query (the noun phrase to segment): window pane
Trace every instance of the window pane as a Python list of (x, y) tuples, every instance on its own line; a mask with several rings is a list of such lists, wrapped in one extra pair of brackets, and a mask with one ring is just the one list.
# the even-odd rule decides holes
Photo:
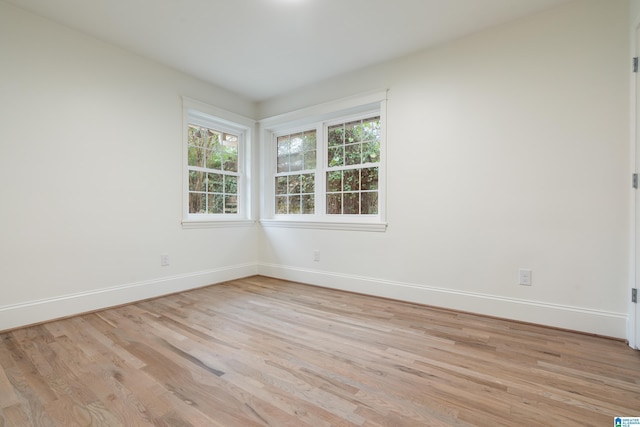
[(204, 160), (204, 149), (192, 146), (188, 146), (188, 166), (195, 166), (202, 167)]
[(288, 193), (291, 194), (300, 193), (300, 189), (301, 185), (300, 180), (300, 176), (298, 175), (293, 175), (288, 177), (289, 178), (288, 183)]
[(211, 169), (222, 170), (222, 153), (218, 150), (206, 150), (206, 163), (205, 167)]
[(188, 125), (188, 145), (192, 145), (196, 147), (204, 147), (204, 136), (202, 131), (201, 133), (201, 128), (197, 126), (193, 125)]
[(304, 157), (302, 152), (295, 152), (290, 155), (290, 171), (301, 171), (303, 168), (303, 161)]
[(206, 204), (206, 194), (202, 193), (189, 193), (189, 213), (204, 213), (205, 208)]
[(238, 137), (234, 135), (228, 134), (224, 134), (223, 148), (224, 158), (223, 170), (227, 171), (236, 172), (238, 171)]
[(380, 142), (380, 117), (375, 117), (364, 121), (363, 126), (362, 141), (375, 141)]
[(220, 134), (210, 129), (206, 128), (201, 128), (201, 133), (204, 139), (204, 147), (210, 149), (217, 149), (219, 145), (220, 141)]
[(315, 190), (315, 178), (314, 174), (305, 174), (301, 176), (301, 192), (304, 193), (313, 193)]
[(313, 214), (315, 210), (315, 199), (313, 194), (307, 194), (302, 196), (301, 200), (302, 204), (302, 213), (305, 214)]
[(189, 191), (206, 191), (205, 175), (203, 172), (193, 171), (189, 171)]
[(354, 144), (350, 145), (345, 145), (345, 165), (351, 165), (360, 164), (362, 155), (361, 154), (361, 144)]
[(289, 214), (300, 214), (301, 212), (301, 196), (299, 195), (295, 195), (293, 196), (289, 196)]
[(342, 214), (342, 193), (336, 194), (327, 194), (327, 214)]
[(299, 134), (294, 134), (290, 136), (290, 146), (289, 151), (291, 154), (295, 153), (299, 153), (303, 151), (303, 134), (301, 133), (297, 133)]
[(210, 192), (215, 192), (219, 193), (223, 192), (223, 175), (219, 174), (208, 173), (208, 180), (207, 191)]
[(288, 135), (286, 136), (282, 136), (277, 138), (277, 147), (278, 155), (284, 154), (288, 154), (289, 152), (289, 137)]
[(287, 214), (287, 196), (276, 196), (276, 214)]
[(278, 157), (277, 162), (277, 172), (288, 172), (289, 170), (289, 157), (288, 153)]
[(224, 177), (224, 192), (228, 194), (237, 194), (237, 192), (238, 178), (235, 176), (231, 176), (227, 175), (225, 176)]
[(343, 125), (338, 125), (336, 126), (332, 126), (328, 128), (328, 143), (329, 147), (336, 146), (344, 144), (344, 132)]
[(378, 191), (374, 192), (367, 192), (361, 193), (361, 214), (378, 214)]
[(291, 135), (290, 142), (289, 150), (290, 154), (290, 171), (298, 171), (302, 170), (303, 166), (303, 142), (302, 133)]
[(214, 214), (219, 214), (223, 213), (223, 195), (219, 194), (208, 194), (208, 202), (207, 213)]
[(282, 137), (278, 137), (277, 142), (277, 172), (289, 172), (289, 136), (284, 136)]
[[(355, 169), (351, 170), (344, 171), (343, 187), (343, 191), (356, 191), (360, 190), (360, 169)], [(346, 199), (345, 202), (346, 205)]]
[(306, 170), (315, 169), (316, 167), (316, 151), (309, 151), (304, 153), (304, 169)]
[(378, 167), (372, 168), (363, 168), (361, 171), (361, 190), (378, 190)]
[(197, 134), (198, 129), (197, 126), (190, 124), (187, 125), (188, 135), (188, 141), (187, 141), (189, 145), (197, 145), (195, 141)]
[(380, 160), (380, 145), (379, 141), (370, 141), (362, 144), (362, 163), (378, 163)]
[(344, 166), (344, 149), (343, 145), (338, 147), (328, 148), (328, 167)]
[(224, 201), (225, 199), (225, 204), (224, 213), (230, 214), (234, 214), (237, 213), (237, 196), (233, 195), (226, 195)]
[(223, 170), (233, 172), (238, 172), (238, 164), (237, 151), (234, 155), (234, 153), (226, 153), (224, 157), (224, 159)]
[(342, 171), (331, 171), (327, 173), (327, 187), (326, 192), (333, 192), (342, 191)]
[(285, 176), (278, 176), (280, 177), (276, 177), (276, 186), (275, 184), (276, 190), (276, 194), (286, 194), (287, 192), (287, 177)]
[(360, 214), (359, 210), (360, 194), (358, 193), (344, 193), (344, 214)]
[(315, 151), (316, 149), (316, 131), (308, 131), (304, 133), (303, 140), (303, 150), (308, 152), (309, 151)]
[(362, 132), (362, 128), (361, 121), (356, 121), (354, 122), (346, 123), (345, 126), (345, 139), (344, 137), (345, 144), (348, 144), (361, 141)]
[(210, 129), (202, 128), (202, 131), (205, 136), (205, 144), (204, 142), (205, 149), (204, 153), (205, 157), (205, 167), (211, 169), (216, 169), (220, 170), (222, 165), (222, 161), (220, 139), (220, 134)]

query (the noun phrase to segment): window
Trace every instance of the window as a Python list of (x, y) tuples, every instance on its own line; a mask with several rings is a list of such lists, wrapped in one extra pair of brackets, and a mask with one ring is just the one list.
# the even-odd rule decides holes
[(190, 123), (188, 127), (188, 191), (189, 197), (188, 214), (238, 214), (238, 149), (239, 135), (224, 132)]
[(263, 202), (263, 225), (272, 226), (383, 230), (387, 227), (384, 221), (384, 111), (384, 98), (373, 102), (332, 111), (328, 105), (316, 108), (324, 111), (318, 115), (313, 108), (260, 122), (264, 132), (263, 146), (269, 155), (264, 156), (265, 183), (265, 192)]
[(379, 213), (378, 185), (379, 179), (380, 147), (380, 116), (375, 116), (344, 123), (335, 124), (328, 127), (327, 132), (326, 212), (331, 215), (339, 214), (354, 215), (374, 215)]
[(226, 227), (233, 221), (238, 225), (249, 222), (250, 203), (247, 172), (250, 169), (248, 151), (249, 142), (253, 121), (199, 102), (184, 98), (184, 125), (185, 129), (184, 156), (184, 203), (183, 226), (215, 226), (216, 222), (222, 222)]
[(277, 214), (315, 214), (315, 171), (317, 162), (316, 139), (316, 130), (309, 130), (302, 132), (278, 136), (276, 141), (277, 159), (277, 171), (275, 177), (275, 209)]

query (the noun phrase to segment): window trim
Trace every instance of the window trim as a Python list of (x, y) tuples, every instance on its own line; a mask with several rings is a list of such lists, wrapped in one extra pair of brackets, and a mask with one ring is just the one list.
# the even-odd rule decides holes
[[(387, 91), (383, 90), (347, 98), (260, 120), (262, 180), (260, 224), (266, 227), (304, 228), (385, 232), (387, 227), (386, 216), (386, 109)], [(379, 173), (379, 203), (377, 215), (369, 215), (327, 214), (324, 205), (326, 201), (326, 192), (323, 183), (326, 170), (326, 134), (327, 124), (357, 116), (362, 117), (369, 114), (380, 115), (381, 131)], [(321, 147), (318, 147), (318, 165), (316, 171), (316, 214), (280, 215), (275, 214), (275, 185), (276, 163), (275, 152), (276, 136), (296, 131), (313, 129), (317, 130)], [(322, 187), (320, 192), (318, 186)]]
[[(255, 127), (255, 121), (245, 117), (187, 97), (182, 97), (183, 107), (183, 117), (182, 130), (183, 134), (182, 149), (182, 167), (183, 173), (182, 186), (183, 190), (182, 207), (182, 225), (183, 229), (241, 226), (252, 226), (256, 221), (251, 218), (252, 207), (251, 202), (251, 179), (252, 163), (251, 150), (252, 132)], [(188, 153), (188, 127), (189, 123), (213, 128), (215, 130), (238, 134), (240, 140), (238, 146), (239, 155), (238, 172), (238, 197), (239, 205), (237, 214), (195, 214), (189, 213), (189, 176)]]

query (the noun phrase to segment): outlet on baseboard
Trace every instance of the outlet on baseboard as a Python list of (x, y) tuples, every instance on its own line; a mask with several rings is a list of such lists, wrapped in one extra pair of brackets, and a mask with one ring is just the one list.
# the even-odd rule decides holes
[(161, 254), (160, 258), (161, 264), (161, 266), (169, 266), (169, 255), (167, 254)]
[(530, 269), (520, 269), (519, 272), (519, 284), (525, 286), (531, 286), (532, 284), (532, 270)]

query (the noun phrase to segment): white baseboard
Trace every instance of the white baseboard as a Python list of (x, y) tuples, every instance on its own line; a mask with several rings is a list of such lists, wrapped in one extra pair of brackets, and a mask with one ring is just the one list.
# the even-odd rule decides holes
[(257, 274), (329, 288), (469, 312), (623, 339), (626, 339), (627, 318), (626, 314), (496, 296), (372, 278), (263, 263), (255, 264), (251, 263), (132, 283), (113, 287), (10, 305), (0, 306), (0, 331), (11, 329), (160, 296), (245, 277)]
[(626, 339), (627, 318), (626, 314), (504, 297), (433, 287), (424, 285), (383, 280), (373, 278), (326, 272), (281, 265), (258, 263), (258, 274), (276, 278), (358, 293), (468, 312), (594, 334), (621, 339)]
[(251, 263), (155, 279), (84, 292), (37, 300), (11, 305), (0, 306), (0, 331), (2, 331), (102, 309), (169, 294), (184, 291), (222, 282), (251, 276), (257, 274), (257, 267), (255, 263)]

